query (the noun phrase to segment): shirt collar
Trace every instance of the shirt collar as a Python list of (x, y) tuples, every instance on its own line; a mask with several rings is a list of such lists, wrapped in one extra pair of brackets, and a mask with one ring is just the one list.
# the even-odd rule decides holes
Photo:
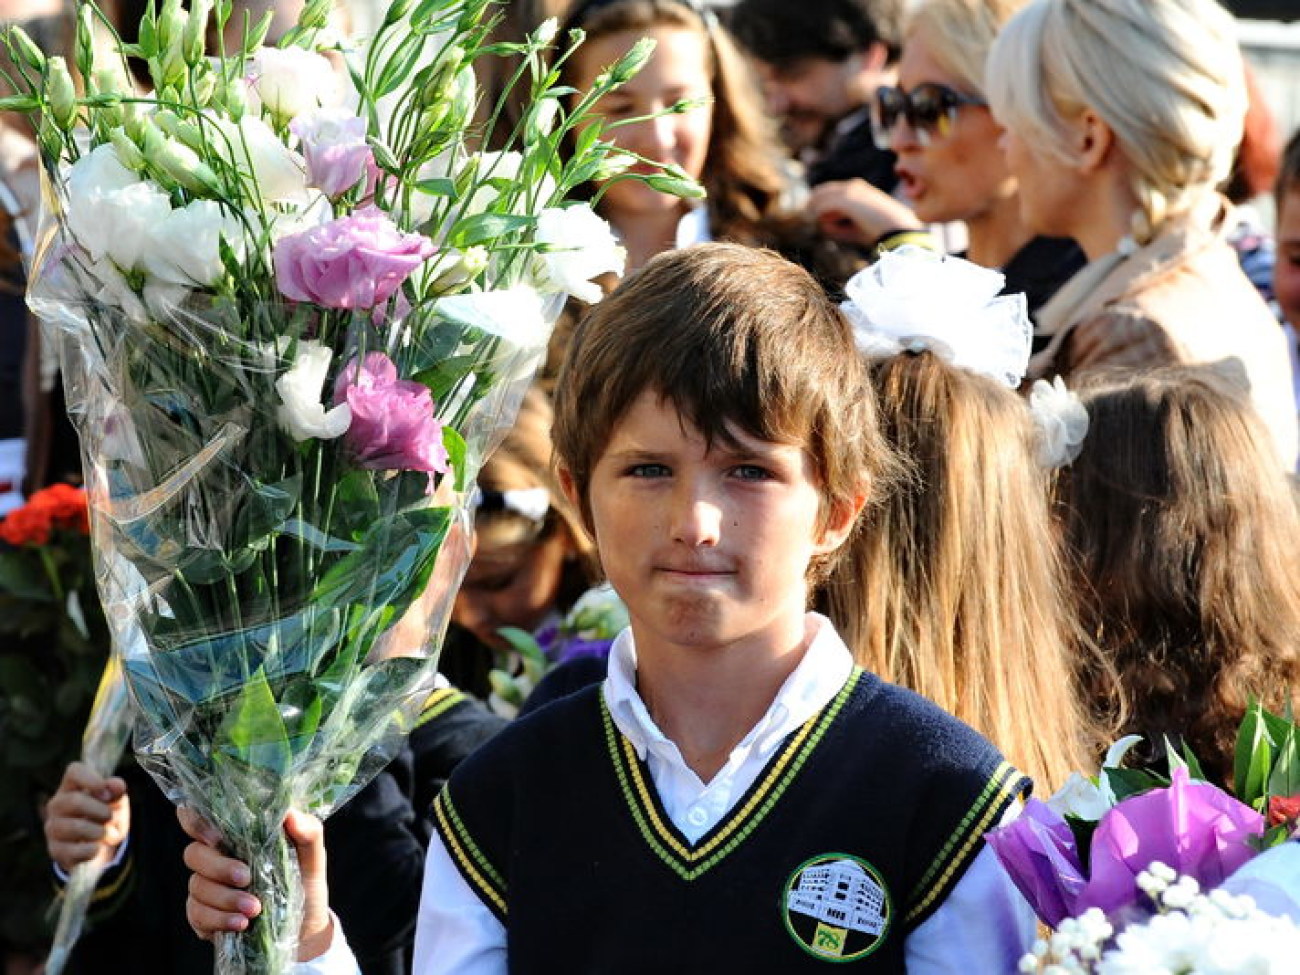
[(679, 249), (702, 243), (712, 242), (708, 211), (705, 206), (699, 205), (690, 208), (680, 219), (675, 233), (675, 247)]
[[(805, 722), (828, 704), (841, 689), (853, 670), (852, 656), (829, 620), (819, 614), (809, 613), (808, 618), (813, 634), (803, 658), (783, 684), (765, 714), (745, 737), (744, 742), (751, 742), (761, 751), (771, 750), (792, 730)], [(607, 676), (603, 688), (606, 703), (615, 726), (629, 740), (643, 761), (652, 743), (665, 743), (670, 741), (657, 726), (636, 689), (636, 650), (631, 628), (626, 628), (618, 635), (611, 648)]]

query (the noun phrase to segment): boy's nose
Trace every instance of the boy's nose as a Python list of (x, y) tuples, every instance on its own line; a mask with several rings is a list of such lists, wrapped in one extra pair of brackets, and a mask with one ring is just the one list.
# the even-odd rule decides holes
[(689, 497), (682, 497), (675, 507), (673, 522), (673, 539), (691, 547), (709, 547), (717, 545), (720, 539), (722, 520), (722, 513), (720, 507), (710, 499), (692, 493)]

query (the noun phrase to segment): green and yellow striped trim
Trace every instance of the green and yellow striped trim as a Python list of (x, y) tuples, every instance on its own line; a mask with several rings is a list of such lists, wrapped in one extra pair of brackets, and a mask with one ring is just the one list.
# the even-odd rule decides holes
[(643, 838), (657, 856), (684, 880), (691, 881), (704, 874), (740, 845), (761, 823), (776, 805), (813, 752), (862, 677), (862, 670), (856, 669), (832, 701), (797, 730), (783, 746), (745, 802), (725, 818), (721, 826), (699, 846), (686, 845), (671, 825), (665, 822), (653, 799), (653, 793), (631, 742), (617, 730), (602, 695), (601, 710), (607, 744), (625, 801)]
[(464, 693), (453, 687), (435, 689), (425, 701), (414, 727), (420, 727), (448, 712), (466, 699)]
[(993, 773), (978, 796), (944, 844), (911, 894), (905, 920), (909, 925), (922, 916), (948, 893), (959, 874), (977, 852), (985, 833), (998, 822), (1007, 807), (1022, 791), (1023, 774), (1004, 760)]
[(434, 825), (446, 847), (466, 880), (493, 913), (504, 923), (507, 913), (506, 891), (508, 887), (503, 876), (496, 870), (471, 837), (448, 795), (448, 790), (444, 788), (432, 805)]

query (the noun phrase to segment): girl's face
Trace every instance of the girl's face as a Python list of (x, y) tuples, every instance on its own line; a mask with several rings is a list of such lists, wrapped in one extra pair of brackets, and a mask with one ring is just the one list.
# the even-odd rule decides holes
[(530, 632), (538, 628), (557, 607), (566, 562), (574, 552), (566, 529), (558, 527), (547, 535), (537, 540), (513, 541), (492, 540), (491, 533), (481, 533), (474, 557), (454, 603), (453, 620), (471, 633), (483, 644), (496, 649), (509, 649), (509, 645), (498, 633), (502, 627), (514, 627)]
[(1286, 320), (1296, 327), (1300, 327), (1300, 188), (1293, 188), (1280, 196), (1277, 217), (1277, 255), (1274, 270), (1274, 284), (1277, 300)]
[[(902, 120), (892, 128), (891, 146), (898, 155), (897, 170), (903, 190), (922, 222), (942, 222), (977, 219), (997, 203), (1015, 196), (1016, 186), (998, 144), (1000, 130), (987, 107), (977, 105), (959, 105), (946, 132), (931, 131), (924, 146), (911, 126)], [(933, 55), (927, 27), (920, 26), (907, 37), (898, 69), (898, 87), (909, 94), (922, 84), (942, 85), (962, 95), (979, 96), (970, 86), (940, 65)]]
[[(645, 34), (657, 42), (648, 63), (628, 82), (598, 101), (594, 109), (610, 123), (663, 111), (682, 99), (710, 98), (708, 40), (703, 34), (681, 27), (655, 27)], [(704, 171), (712, 127), (712, 105), (705, 105), (680, 114), (665, 115), (614, 128), (608, 135), (615, 144), (656, 162), (674, 163), (698, 180)], [(599, 211), (615, 225), (639, 215), (683, 208), (683, 200), (653, 190), (638, 181), (623, 181), (612, 185), (601, 201)], [(575, 56), (574, 87), (588, 91), (599, 73), (627, 53), (642, 35), (639, 31), (624, 31), (586, 41)], [(633, 171), (651, 171), (643, 166), (633, 166)]]

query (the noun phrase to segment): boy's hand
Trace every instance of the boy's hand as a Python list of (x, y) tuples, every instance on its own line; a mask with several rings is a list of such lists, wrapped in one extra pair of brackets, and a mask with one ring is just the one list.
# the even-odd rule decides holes
[(79, 864), (90, 861), (105, 865), (111, 861), (117, 849), (126, 840), (130, 825), (130, 811), (125, 782), (119, 777), (102, 778), (86, 763), (74, 762), (66, 769), (58, 790), (46, 805), (44, 827), (49, 857), (67, 873)]
[[(260, 901), (246, 890), (251, 880), (250, 868), (241, 861), (226, 856), (218, 849), (221, 839), (217, 831), (190, 809), (180, 808), (177, 813), (183, 829), (195, 842), (186, 847), (183, 861), (192, 870), (186, 908), (188, 923), (199, 937), (209, 941), (220, 933), (245, 931), (250, 921), (261, 912)], [(304, 891), (304, 913), (299, 935), (298, 961), (308, 961), (326, 952), (332, 939), (332, 916), (329, 910), (322, 822), (309, 814), (292, 811), (286, 816), (284, 827), (297, 852)]]

